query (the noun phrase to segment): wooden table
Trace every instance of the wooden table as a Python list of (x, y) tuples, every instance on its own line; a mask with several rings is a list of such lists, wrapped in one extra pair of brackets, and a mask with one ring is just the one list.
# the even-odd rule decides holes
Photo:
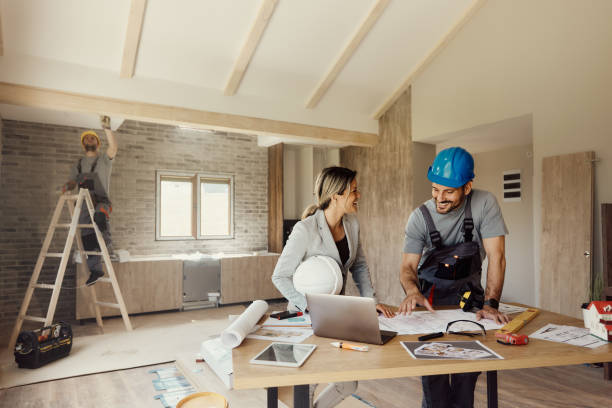
[[(453, 360), (414, 360), (402, 346), (399, 341), (417, 341), (417, 335), (398, 336), (384, 346), (370, 345), (369, 352), (359, 352), (334, 348), (329, 344), (332, 339), (313, 336), (303, 342), (319, 345), (301, 368), (285, 368), (250, 364), (249, 360), (262, 350), (269, 342), (261, 340), (246, 339), (241, 345), (233, 350), (234, 389), (267, 389), (267, 407), (278, 407), (278, 387), (294, 386), (294, 408), (309, 407), (308, 385), (318, 383), (381, 379), (428, 375), (483, 371), (487, 372), (487, 398), (489, 407), (497, 407), (497, 370), (504, 370), (591, 363), (612, 362), (612, 343), (593, 349), (534, 339), (525, 346), (508, 346), (497, 343), (492, 330), (485, 337), (479, 336), (472, 339), (455, 335), (445, 335), (443, 340), (479, 340), (485, 345), (502, 356), (504, 360), (471, 360), (467, 361)], [(583, 321), (571, 317), (540, 310), (540, 314), (533, 320), (521, 329), (521, 333), (530, 334), (549, 323), (583, 327)]]

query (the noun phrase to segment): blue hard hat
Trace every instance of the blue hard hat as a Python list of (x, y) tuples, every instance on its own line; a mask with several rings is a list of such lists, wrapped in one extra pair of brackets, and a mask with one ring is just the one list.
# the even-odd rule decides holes
[(464, 185), (475, 177), (474, 172), (474, 160), (470, 153), (461, 147), (452, 147), (440, 151), (434, 160), (433, 164), (429, 168), (427, 176), (430, 181), (447, 187), (456, 188), (460, 187)]

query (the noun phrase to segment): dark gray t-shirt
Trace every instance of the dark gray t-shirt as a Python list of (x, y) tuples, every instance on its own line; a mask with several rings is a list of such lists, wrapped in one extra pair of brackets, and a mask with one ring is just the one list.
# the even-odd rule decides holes
[[(505, 235), (508, 233), (500, 208), (494, 195), (486, 191), (474, 189), (472, 191), (471, 208), (474, 225), (473, 240), (479, 243), (481, 258), (483, 261), (486, 255), (482, 243), (482, 239)], [(433, 200), (428, 200), (425, 204), (433, 219), (436, 229), (440, 232), (443, 246), (450, 246), (463, 242), (463, 234), (462, 230), (466, 200), (457, 208), (446, 214), (440, 214), (436, 211), (435, 204)], [(405, 229), (404, 253), (422, 254), (426, 253), (433, 248), (423, 215), (417, 207), (410, 216)], [(421, 257), (419, 266), (424, 262), (425, 257)]]
[[(113, 160), (106, 153), (102, 153), (97, 156), (98, 160), (94, 171), (97, 175), (108, 198), (109, 197), (110, 187), (110, 182)], [(81, 173), (90, 173), (96, 158), (97, 157), (92, 157), (84, 156), (81, 161)], [(78, 162), (71, 168), (70, 180), (76, 180), (78, 173)]]

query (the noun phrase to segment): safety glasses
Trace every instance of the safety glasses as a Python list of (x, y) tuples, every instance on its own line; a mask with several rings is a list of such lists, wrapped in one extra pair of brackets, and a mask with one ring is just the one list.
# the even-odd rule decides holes
[[(448, 323), (446, 329), (446, 334), (453, 334), (474, 337), (479, 335), (486, 336), (486, 331), (483, 325), (477, 322), (469, 320), (456, 320)], [(460, 331), (456, 331), (450, 330), (451, 326), (455, 326), (455, 330), (460, 329)], [(473, 333), (473, 331), (478, 331), (478, 333)]]

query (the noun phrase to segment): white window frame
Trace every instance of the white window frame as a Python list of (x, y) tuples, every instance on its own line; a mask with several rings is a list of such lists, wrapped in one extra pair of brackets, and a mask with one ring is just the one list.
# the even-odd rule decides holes
[[(211, 240), (234, 239), (234, 175), (227, 173), (217, 173), (191, 172), (168, 170), (156, 170), (156, 223), (155, 228), (156, 240), (163, 241), (194, 240)], [(161, 236), (161, 182), (162, 178), (174, 178), (190, 178), (193, 187), (192, 194), (192, 235), (186, 236)], [(225, 180), (229, 181), (229, 194), (230, 198), (229, 221), (229, 235), (201, 235), (200, 225), (201, 191), (201, 179), (208, 179), (224, 181)]]
[[(210, 173), (197, 173), (196, 178), (197, 190), (196, 188), (197, 200), (196, 216), (197, 228), (197, 239), (201, 240), (206, 239), (234, 239), (234, 176), (231, 174), (226, 174), (218, 173), (214, 174)], [(225, 181), (229, 181), (229, 235), (202, 235), (201, 232), (201, 185), (203, 179)]]

